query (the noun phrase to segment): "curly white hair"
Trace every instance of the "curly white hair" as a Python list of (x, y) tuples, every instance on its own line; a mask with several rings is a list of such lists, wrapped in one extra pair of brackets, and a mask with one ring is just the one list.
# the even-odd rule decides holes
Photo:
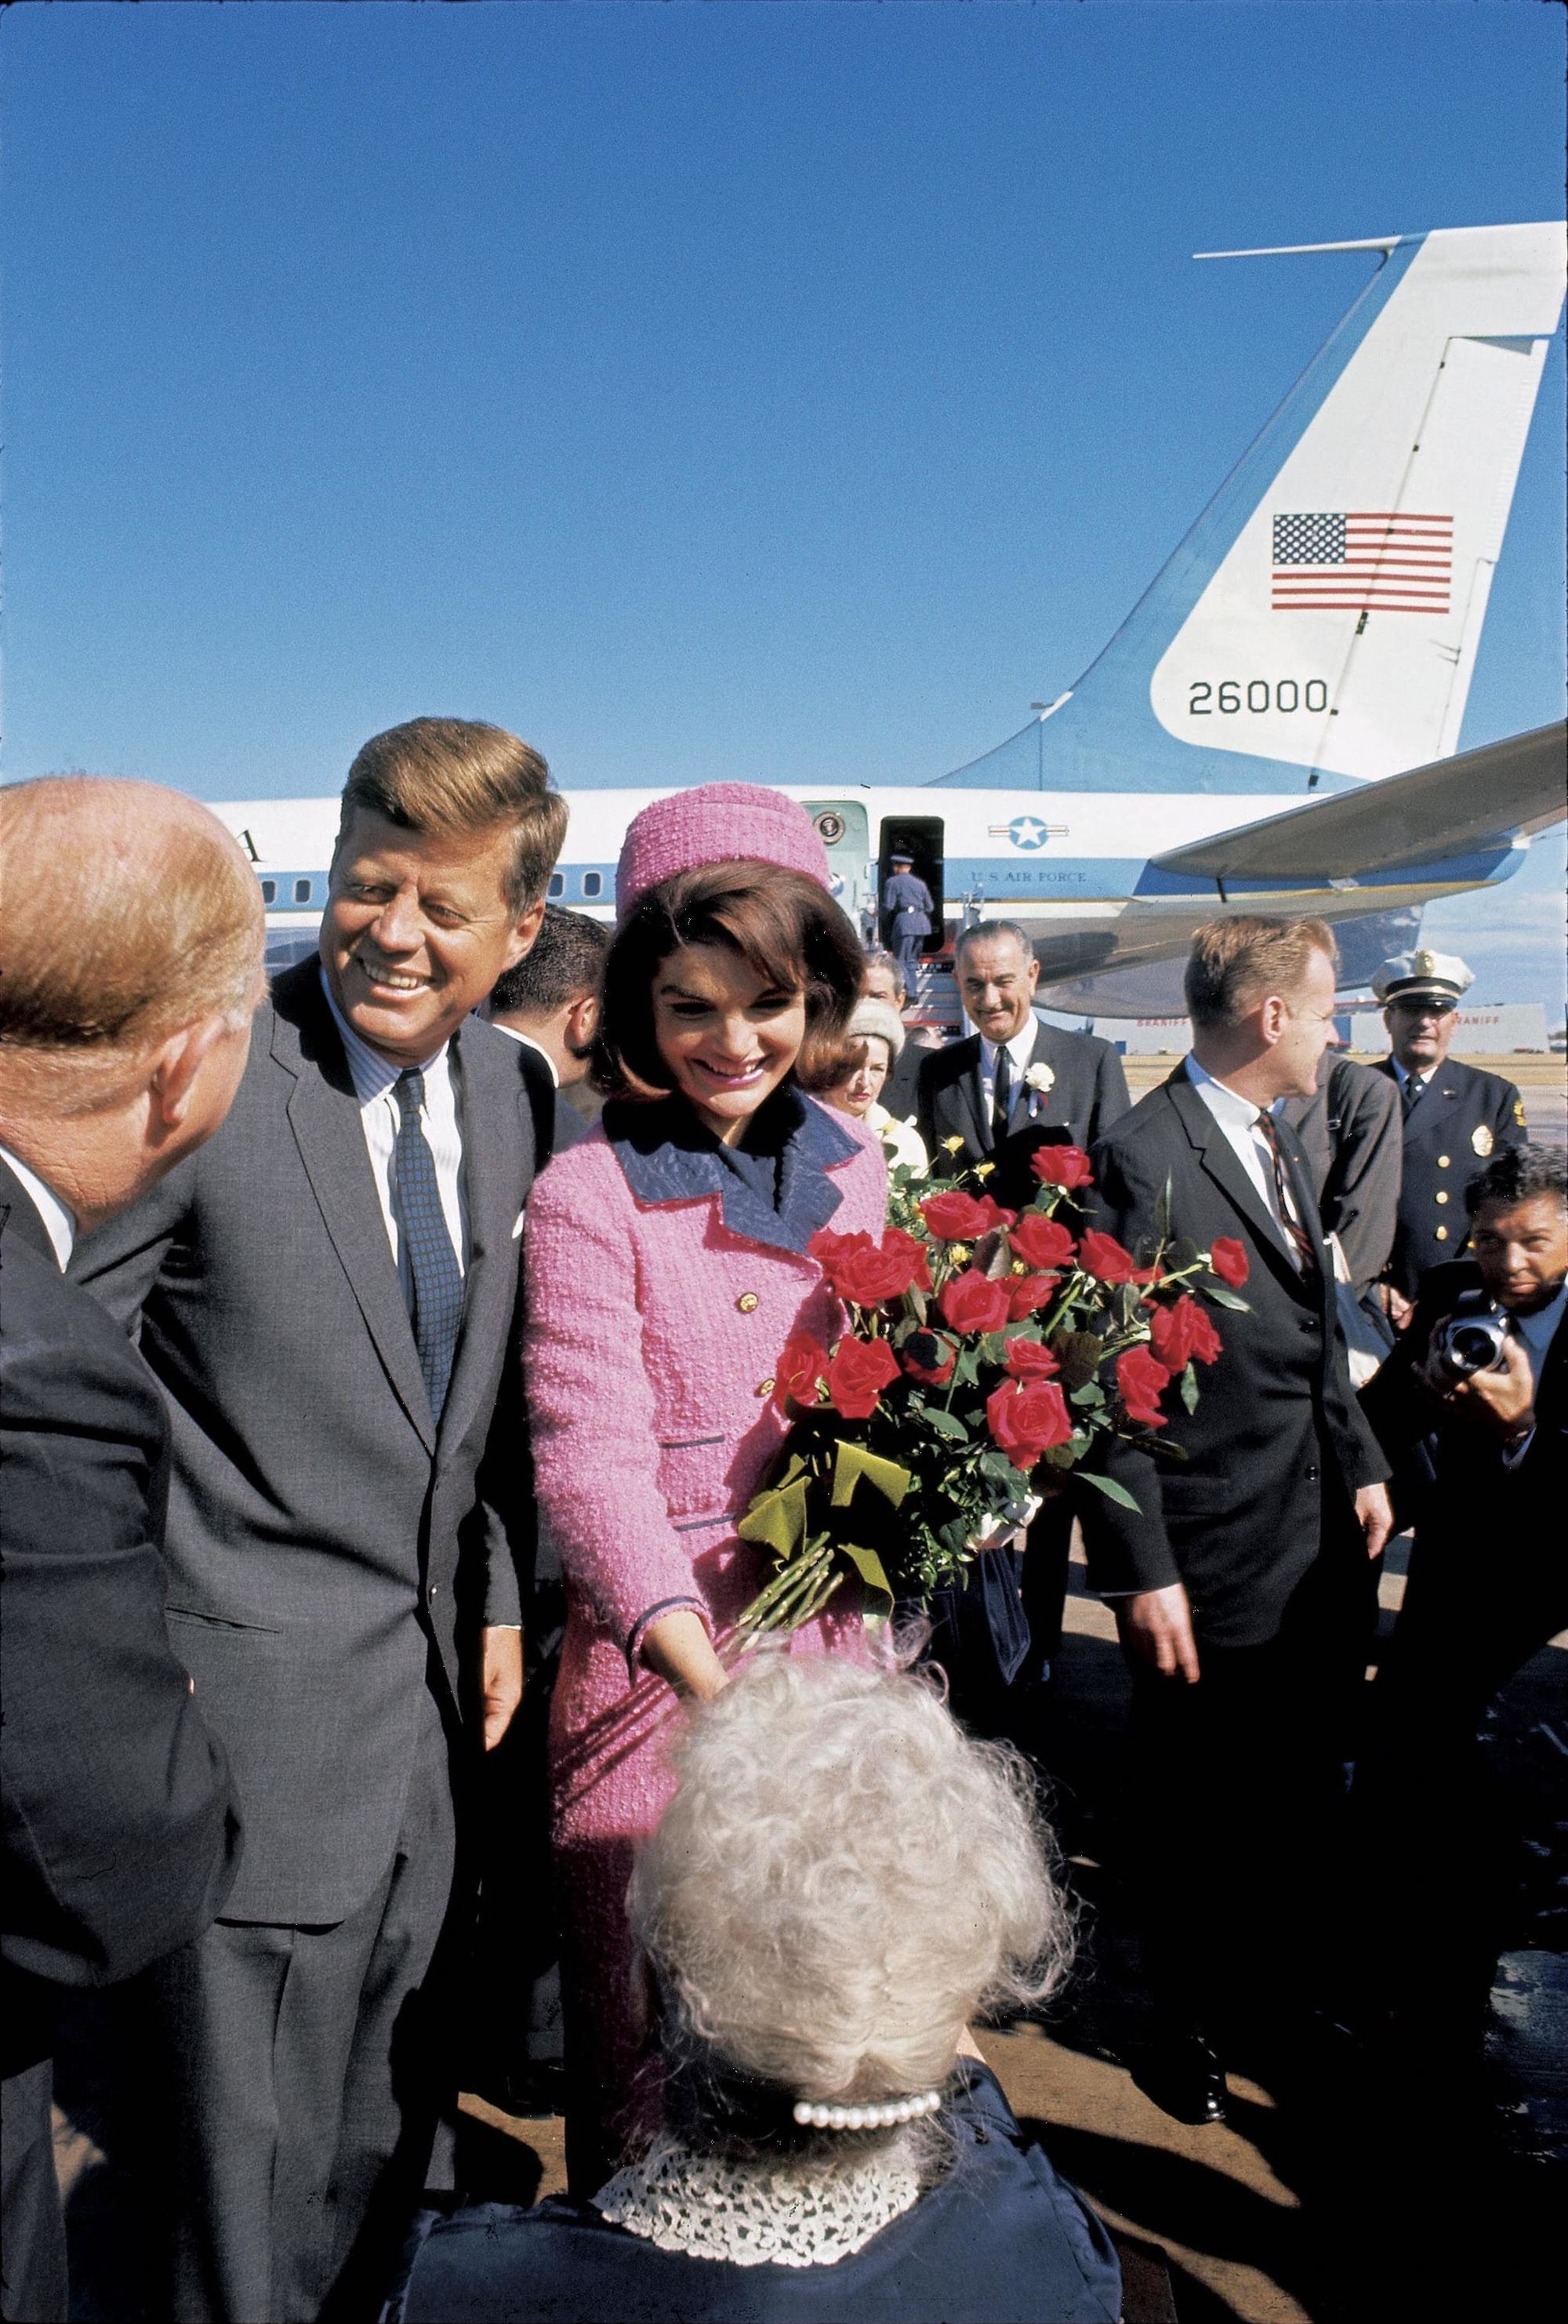
[(664, 1994), (666, 2057), (704, 2060), (813, 2101), (877, 2100), (925, 2090), (947, 2080), (964, 2027), (976, 2013), (1041, 2002), (1063, 1977), (1071, 1951), (1070, 1919), (1049, 1868), (1050, 1849), (1026, 1764), (1012, 1751), (968, 1739), (924, 1680), (903, 1673), (764, 1653), (693, 1720), (678, 1754), (679, 1788), (657, 1832), (641, 1851), (632, 1886), (632, 1922)]

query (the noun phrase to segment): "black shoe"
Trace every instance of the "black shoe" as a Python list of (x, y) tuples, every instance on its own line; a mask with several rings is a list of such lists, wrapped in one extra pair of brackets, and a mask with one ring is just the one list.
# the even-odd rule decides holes
[(1162, 2041), (1146, 2052), (1132, 2073), (1136, 2085), (1161, 2109), (1176, 2119), (1194, 2126), (1226, 2123), (1228, 2093), (1223, 2069), (1215, 2051), (1202, 2034), (1193, 2034)]

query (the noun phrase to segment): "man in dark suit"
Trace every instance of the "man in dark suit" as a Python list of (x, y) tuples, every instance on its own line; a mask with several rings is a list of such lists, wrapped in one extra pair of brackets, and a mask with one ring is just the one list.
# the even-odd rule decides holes
[(1526, 1145), (1529, 1134), (1519, 1089), (1501, 1077), (1450, 1059), (1459, 1001), (1474, 979), (1462, 959), (1422, 949), (1387, 960), (1372, 981), (1391, 1042), (1390, 1056), (1376, 1069), (1397, 1085), (1403, 1114), (1403, 1175), (1397, 1237), (1388, 1272), (1390, 1313), (1403, 1323), (1426, 1269), (1460, 1255), (1465, 1238), (1464, 1189), (1497, 1148)]
[(5, 972), (0, 989), (0, 1649), (4, 1890), (0, 1990), (0, 2315), (60, 2323), (68, 2313), (65, 2243), (51, 2145), (51, 2087), (56, 2022), (71, 1989), (117, 1984), (193, 1938), (222, 1904), (239, 1852), (226, 1768), (164, 1627), (161, 1545), (169, 1470), (169, 1420), (148, 1369), (93, 1300), (62, 1276), (75, 1240), (138, 1198), (219, 1125), (239, 1082), (262, 982), (263, 915), (255, 880), (226, 832), (196, 803), (148, 784), (55, 778), (0, 791), (0, 863), (5, 871)]
[[(917, 1121), (935, 1169), (965, 1163), (992, 1165), (985, 1189), (1005, 1206), (1023, 1208), (1038, 1190), (1029, 1158), (1043, 1144), (1070, 1144), (1085, 1149), (1128, 1111), (1129, 1096), (1121, 1058), (1109, 1042), (1050, 1026), (1032, 1008), (1039, 968), (1025, 932), (1011, 922), (995, 920), (967, 927), (958, 939), (954, 969), (964, 1009), (978, 1032), (920, 1059)], [(1024, 1550), (993, 1553), (981, 1563), (979, 1584), (948, 1600), (946, 1618), (956, 1626), (955, 1653), (968, 1672), (952, 1671), (957, 1705), (983, 1727), (1016, 1725), (1026, 1690), (1045, 1674), (1059, 1648), (1074, 1516), (1070, 1502), (1048, 1504), (1030, 1528)], [(964, 1141), (958, 1153), (943, 1151), (956, 1138)]]
[(174, 2315), (250, 2324), (353, 2310), (370, 2296), (426, 2172), (453, 2061), (444, 2016), (452, 1946), (463, 1932), (455, 1798), (466, 1788), (475, 1731), (497, 1743), (521, 1693), (521, 1575), (532, 1537), (518, 1365), (519, 1235), (536, 1157), (532, 1102), (516, 1047), (471, 1013), (534, 939), (566, 814), (538, 754), (499, 728), (423, 718), (372, 739), (349, 770), (318, 960), (284, 972), (258, 1019), (250, 1065), (226, 1130), (147, 1201), (78, 1253), (79, 1274), (140, 1339), (171, 1407), (175, 1452), (168, 1537), (171, 1630), (228, 1751), (247, 1825), (246, 1858), (221, 1923), (156, 1974), (153, 2000), (178, 2061)]
[[(1428, 1271), (1410, 1323), (1360, 1401), (1397, 1473), (1415, 1443), (1432, 1439), (1434, 1483), (1397, 1513), (1416, 1528), (1409, 1575), (1394, 1637), (1373, 1690), (1373, 1740), (1356, 1777), (1380, 1920), (1369, 1978), (1423, 2042), (1451, 2026), (1471, 2040), (1498, 1949), (1492, 1919), (1499, 1880), (1483, 1876), (1491, 1819), (1482, 1812), (1477, 1733), (1491, 1698), (1534, 1653), (1568, 1626), (1568, 1563), (1561, 1545), (1568, 1470), (1568, 1179), (1561, 1149), (1499, 1148), (1465, 1189), (1473, 1256)], [(1500, 1360), (1456, 1380), (1433, 1363), (1433, 1339), (1464, 1295), (1480, 1293), (1508, 1319)]]
[(962, 932), (954, 965), (960, 999), (977, 1032), (921, 1059), (917, 1125), (934, 1159), (949, 1139), (961, 1137), (965, 1157), (994, 1166), (986, 1188), (1004, 1205), (1020, 1208), (1037, 1190), (1028, 1158), (1044, 1143), (1067, 1143), (1087, 1148), (1128, 1111), (1129, 1096), (1121, 1058), (1109, 1042), (1052, 1027), (1033, 1011), (1039, 969), (1026, 934), (1012, 922), (981, 922)]
[(1096, 1224), (1145, 1260), (1165, 1241), (1215, 1253), (1222, 1354), (1203, 1371), (1195, 1410), (1175, 1408), (1158, 1442), (1185, 1457), (1167, 1463), (1125, 1442), (1111, 1447), (1103, 1465), (1134, 1506), (1079, 1490), (1092, 1584), (1112, 1599), (1133, 1681), (1133, 1793), (1145, 1959), (1161, 2034), (1144, 2070), (1150, 2095), (1184, 2120), (1224, 2118), (1223, 2018), (1250, 1973), (1282, 2004), (1306, 2003), (1314, 1896), (1326, 1902), (1331, 1819), (1374, 1609), (1375, 1564), (1390, 1525), (1385, 1464), (1351, 1394), (1327, 1254), (1301, 1148), (1272, 1112), (1278, 1099), (1312, 1093), (1336, 992), (1333, 938), (1323, 924), (1236, 918), (1198, 930), (1186, 972), (1193, 1054), (1094, 1148)]
[(552, 1153), (583, 1140), (590, 1121), (573, 1103), (573, 1094), (585, 1089), (598, 1019), (600, 979), (611, 936), (607, 927), (586, 915), (547, 903), (539, 935), (527, 955), (497, 982), (487, 1011), (490, 1021), (541, 1062), (549, 1076), (554, 1094), (549, 1146)]
[(1350, 1283), (1360, 1295), (1379, 1282), (1391, 1253), (1397, 1231), (1401, 1179), (1402, 1139), (1398, 1096), (1383, 1073), (1325, 1050), (1312, 1098), (1287, 1098), (1278, 1116), (1295, 1133), (1303, 1148), (1325, 1236), (1337, 1237)]

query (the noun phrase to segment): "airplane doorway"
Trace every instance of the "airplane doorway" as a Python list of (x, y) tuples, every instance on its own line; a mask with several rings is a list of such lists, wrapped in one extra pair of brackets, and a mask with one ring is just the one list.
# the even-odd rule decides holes
[(882, 944), (890, 945), (890, 918), (881, 904), (890, 875), (893, 851), (906, 851), (911, 855), (914, 872), (925, 882), (933, 898), (932, 933), (922, 942), (921, 952), (927, 958), (942, 954), (946, 941), (944, 919), (944, 823), (941, 817), (885, 817), (881, 825), (878, 869), (879, 927)]

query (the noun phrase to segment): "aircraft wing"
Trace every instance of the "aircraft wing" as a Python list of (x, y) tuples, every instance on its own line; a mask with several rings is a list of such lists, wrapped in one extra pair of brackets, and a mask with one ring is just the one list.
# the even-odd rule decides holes
[(1170, 874), (1233, 880), (1351, 881), (1378, 871), (1446, 858), (1545, 829), (1568, 814), (1568, 728), (1561, 722), (1282, 812), (1151, 858), (1152, 868)]

